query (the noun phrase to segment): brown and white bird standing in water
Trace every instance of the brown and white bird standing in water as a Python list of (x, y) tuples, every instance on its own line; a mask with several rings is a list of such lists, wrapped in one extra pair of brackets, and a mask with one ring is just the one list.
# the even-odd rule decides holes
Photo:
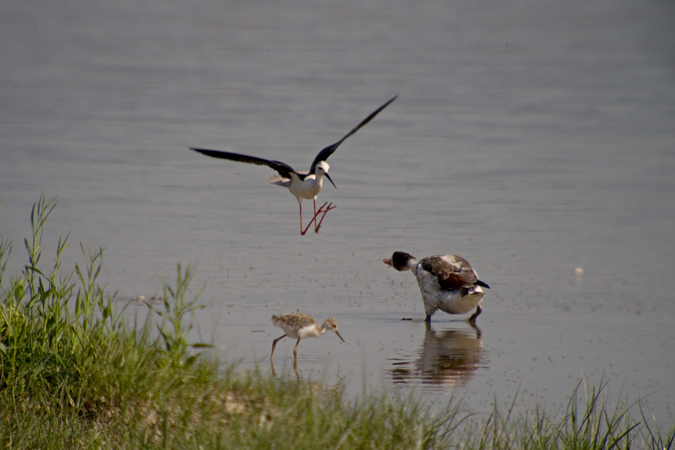
[(408, 253), (398, 251), (393, 253), (391, 259), (383, 259), (384, 263), (401, 272), (409, 270), (415, 275), (421, 292), (426, 314), (425, 322), (430, 322), (433, 314), (438, 310), (451, 314), (463, 314), (467, 313), (475, 308), (475, 312), (468, 319), (470, 323), (475, 325), (476, 318), (481, 314), (482, 310), (480, 304), (485, 294), (482, 288), (490, 288), (487, 284), (479, 280), (476, 272), (463, 257), (449, 254), (426, 257), (419, 261)]
[[(301, 235), (305, 234), (314, 221), (316, 234), (327, 212), (334, 208), (332, 204), (324, 203), (317, 212), (316, 205), (316, 198), (323, 187), (323, 178), (326, 178), (336, 187), (328, 172), (330, 167), (326, 161), (345, 140), (369, 122), (380, 112), (399, 96), (395, 96), (373, 112), (337, 142), (321, 150), (315, 158), (308, 172), (296, 171), (289, 165), (279, 161), (263, 159), (258, 157), (224, 151), (195, 148), (190, 149), (208, 156), (233, 161), (267, 166), (279, 173), (268, 180), (269, 183), (285, 187), (295, 196), (299, 204), (300, 218), (300, 229)], [(302, 199), (312, 199), (314, 204), (314, 217), (303, 230), (302, 221)], [(320, 222), (317, 217), (323, 212)]]
[(298, 312), (288, 314), (284, 314), (279, 316), (275, 315), (272, 316), (272, 323), (276, 326), (283, 329), (285, 334), (274, 340), (271, 353), (270, 360), (272, 360), (276, 345), (278, 341), (288, 336), (297, 339), (296, 345), (293, 350), (294, 358), (297, 362), (297, 349), (301, 339), (308, 337), (317, 337), (323, 335), (329, 330), (335, 332), (340, 339), (345, 342), (341, 335), (339, 334), (337, 321), (331, 317), (326, 319), (320, 328), (318, 322), (310, 315)]

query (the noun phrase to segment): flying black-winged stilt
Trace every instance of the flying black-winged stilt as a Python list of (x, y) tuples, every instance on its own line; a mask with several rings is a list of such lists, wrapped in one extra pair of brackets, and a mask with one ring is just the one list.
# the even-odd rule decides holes
[(341, 335), (339, 334), (337, 321), (331, 317), (326, 318), (321, 327), (319, 327), (318, 322), (310, 315), (298, 312), (288, 314), (284, 314), (279, 316), (275, 315), (272, 316), (272, 321), (274, 325), (284, 330), (285, 334), (274, 340), (271, 353), (270, 360), (272, 360), (276, 345), (278, 341), (288, 336), (297, 339), (296, 345), (293, 350), (294, 358), (297, 362), (297, 349), (301, 339), (308, 337), (317, 337), (325, 334), (328, 330), (334, 331), (341, 340), (345, 342)]
[(482, 288), (490, 288), (487, 284), (479, 280), (477, 274), (466, 259), (460, 256), (448, 254), (427, 257), (419, 260), (407, 253), (398, 251), (393, 253), (391, 259), (383, 259), (384, 263), (401, 272), (411, 270), (416, 278), (421, 292), (426, 314), (425, 322), (430, 322), (433, 314), (438, 310), (451, 314), (464, 314), (476, 308), (474, 314), (467, 320), (475, 326), (476, 318), (483, 312), (480, 304), (485, 294)]
[[(305, 234), (313, 221), (317, 234), (327, 212), (335, 208), (333, 204), (324, 203), (317, 212), (316, 205), (316, 198), (322, 189), (324, 176), (336, 187), (328, 172), (330, 167), (326, 161), (345, 140), (369, 122), (380, 112), (399, 96), (395, 96), (372, 113), (337, 142), (321, 150), (316, 156), (308, 172), (297, 172), (289, 165), (279, 161), (263, 159), (258, 157), (223, 151), (194, 148), (190, 149), (211, 157), (252, 164), (268, 166), (279, 173), (268, 180), (269, 183), (286, 187), (296, 198), (299, 204), (300, 218), (300, 229), (301, 235)], [(302, 199), (312, 199), (314, 204), (314, 217), (304, 229), (302, 222)], [(320, 213), (324, 214), (319, 222), (317, 218)]]

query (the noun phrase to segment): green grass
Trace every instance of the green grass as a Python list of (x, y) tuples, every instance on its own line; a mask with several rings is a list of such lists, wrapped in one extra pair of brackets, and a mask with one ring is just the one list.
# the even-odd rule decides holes
[[(59, 239), (53, 260), (46, 264), (42, 257), (42, 236), (47, 220), (57, 203), (41, 197), (31, 212), (31, 236), (23, 243), (28, 256), (23, 271), (7, 279), (5, 272), (13, 244), (0, 240), (0, 447), (10, 449), (163, 448), (376, 449), (455, 448), (478, 449), (672, 449), (675, 432), (658, 430), (642, 411), (639, 404), (611, 406), (607, 399), (606, 381), (581, 393), (582, 383), (573, 394), (566, 410), (555, 416), (539, 407), (518, 415), (513, 407), (504, 413), (496, 407), (491, 415), (474, 414), (455, 400), (444, 410), (433, 413), (415, 397), (399, 398), (380, 393), (358, 399), (346, 398), (341, 388), (248, 371), (220, 362), (206, 344), (188, 342), (192, 312), (199, 307), (196, 299), (185, 298), (193, 273), (191, 266), (178, 267), (175, 284), (165, 283), (163, 299), (140, 324), (117, 307), (118, 303), (98, 282), (104, 250), (81, 247), (83, 262), (63, 271), (60, 261), (69, 239)], [(628, 413), (637, 409), (639, 421)]]

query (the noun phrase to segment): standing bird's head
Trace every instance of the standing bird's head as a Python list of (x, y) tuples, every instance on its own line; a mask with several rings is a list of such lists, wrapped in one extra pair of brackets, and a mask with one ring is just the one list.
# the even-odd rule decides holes
[(409, 262), (415, 259), (414, 257), (406, 252), (395, 251), (390, 259), (383, 259), (383, 262), (388, 265), (401, 272), (409, 270), (410, 268)]
[(323, 329), (332, 331), (336, 333), (336, 334), (340, 339), (343, 343), (345, 342), (341, 335), (339, 334), (337, 321), (333, 318), (332, 317), (328, 317), (324, 322), (322, 326)]

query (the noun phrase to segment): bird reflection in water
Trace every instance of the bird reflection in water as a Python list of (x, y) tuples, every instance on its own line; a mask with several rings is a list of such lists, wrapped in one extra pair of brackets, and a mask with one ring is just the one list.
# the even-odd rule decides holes
[(292, 374), (288, 369), (288, 366), (284, 363), (277, 372), (273, 360), (270, 360), (271, 373), (273, 377), (279, 379), (289, 390), (306, 387), (310, 387), (311, 391), (317, 393), (322, 393), (332, 395), (337, 395), (345, 391), (345, 387), (347, 383), (348, 379), (347, 375), (338, 375), (337, 380), (332, 383), (324, 381), (315, 381), (321, 379), (325, 372), (310, 369), (299, 372), (297, 361), (294, 361)]
[(426, 330), (422, 347), (417, 356), (409, 358), (402, 357), (390, 360), (393, 366), (390, 370), (390, 376), (395, 383), (421, 382), (425, 384), (442, 385), (452, 387), (465, 386), (484, 361), (484, 351), (481, 331), (478, 327), (464, 328), (453, 328), (435, 332), (430, 323), (425, 322)]

